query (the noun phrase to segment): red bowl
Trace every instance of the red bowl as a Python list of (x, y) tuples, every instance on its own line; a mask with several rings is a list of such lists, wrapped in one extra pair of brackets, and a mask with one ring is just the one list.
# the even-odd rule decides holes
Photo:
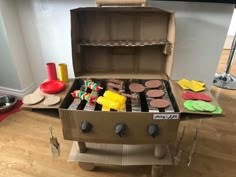
[(65, 86), (65, 83), (61, 81), (57, 80), (49, 80), (51, 81), (47, 81), (43, 82), (40, 86), (40, 89), (42, 92), (51, 94), (53, 93), (57, 93), (63, 90), (64, 90)]

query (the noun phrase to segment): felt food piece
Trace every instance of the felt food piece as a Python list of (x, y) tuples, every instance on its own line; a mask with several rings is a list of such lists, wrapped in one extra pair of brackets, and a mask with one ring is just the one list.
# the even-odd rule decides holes
[(204, 87), (205, 85), (205, 83), (204, 82), (194, 81), (196, 80), (191, 80), (191, 83), (200, 85), (200, 86)]
[(133, 92), (138, 93), (142, 92), (146, 89), (145, 88), (142, 84), (137, 83), (133, 83), (129, 85), (129, 90)]
[(197, 93), (196, 96), (197, 99), (200, 100), (206, 101), (209, 102), (211, 101), (211, 99), (208, 95), (201, 93)]
[(96, 100), (98, 104), (100, 104), (106, 108), (108, 108), (118, 110), (123, 110), (124, 106), (125, 107), (124, 103), (120, 103), (113, 100), (111, 100), (105, 97), (101, 96), (100, 97), (99, 96), (97, 100)]
[(170, 102), (166, 100), (162, 99), (154, 99), (150, 101), (150, 105), (153, 107), (160, 108), (165, 108), (169, 106), (170, 104)]
[(78, 90), (76, 90), (72, 92), (71, 95), (75, 98), (80, 98), (82, 100), (86, 100), (88, 102), (95, 102), (98, 96), (98, 93), (95, 91), (91, 92), (93, 93), (88, 93), (84, 91)]
[(186, 89), (184, 90), (188, 89), (188, 87), (184, 85), (188, 82), (190, 82), (186, 79), (182, 79), (178, 81), (177, 82), (181, 88)]
[(121, 80), (113, 79), (109, 79), (108, 82), (109, 82), (120, 85), (123, 89), (124, 82)]
[(196, 101), (188, 100), (184, 102), (184, 107), (188, 109), (188, 110), (195, 111), (203, 111), (212, 112), (212, 113), (216, 111), (215, 115), (216, 114), (220, 114), (217, 112), (222, 112), (222, 109), (220, 108), (219, 107), (217, 111), (217, 106), (214, 105), (210, 103), (203, 101)]
[(194, 101), (198, 103), (197, 104), (201, 106), (204, 110), (205, 111), (207, 111), (212, 112), (216, 110), (216, 106), (210, 103), (203, 101)]
[(152, 90), (148, 90), (146, 94), (148, 97), (155, 98), (161, 97), (165, 94), (163, 90), (160, 90), (154, 89)]
[(190, 82), (185, 82), (184, 86), (185, 85), (187, 87), (189, 87), (187, 88), (195, 92), (199, 92), (205, 90), (205, 88), (200, 85), (199, 85), (196, 83), (189, 81)]
[(194, 111), (198, 111), (196, 109), (192, 107), (192, 103), (193, 101), (192, 100), (188, 100), (184, 102), (184, 107), (189, 110)]
[(46, 98), (43, 103), (44, 105), (51, 106), (59, 103), (61, 99), (60, 98), (59, 96), (50, 96)]
[(126, 98), (130, 98), (134, 100), (136, 100), (140, 97), (136, 94), (132, 94), (122, 93), (120, 94), (126, 97)]
[(195, 92), (199, 92), (205, 90), (205, 86), (204, 88), (205, 83), (193, 80), (191, 80), (191, 81), (186, 79), (182, 79), (178, 81), (177, 82), (181, 88), (186, 89), (184, 90), (189, 89)]
[(197, 84), (191, 84), (191, 85), (190, 89), (195, 92), (199, 92), (205, 90), (205, 88)]
[(84, 80), (84, 85), (92, 90), (99, 91), (103, 88), (101, 87), (96, 83), (89, 79), (88, 80)]
[(186, 92), (185, 94), (187, 98), (191, 99), (195, 99), (194, 94), (191, 93), (193, 92)]
[(121, 103), (125, 103), (126, 101), (126, 97), (117, 93), (113, 92), (109, 90), (108, 90), (102, 95), (108, 99)]
[(221, 108), (218, 106), (216, 106), (216, 110), (211, 113), (216, 114), (221, 114), (223, 112), (222, 108)]
[(184, 93), (182, 93), (182, 98), (186, 100), (191, 100), (191, 98), (187, 97), (189, 96)]
[(201, 106), (202, 105), (198, 103), (200, 102), (195, 101), (193, 102), (192, 103), (192, 107), (197, 110), (200, 111), (205, 111), (205, 109)]
[(108, 82), (112, 82), (118, 84), (123, 84), (123, 81), (122, 80), (114, 79), (108, 79)]
[(211, 97), (208, 96), (208, 95), (201, 93), (196, 93), (188, 91), (186, 93), (185, 91), (182, 95), (182, 99), (183, 98), (186, 100), (199, 100), (206, 101), (210, 102), (211, 101)]
[(110, 111), (110, 108), (104, 106), (103, 105), (101, 110), (104, 111), (108, 111), (106, 112)]
[(42, 95), (38, 93), (32, 93), (34, 94), (25, 95), (27, 96), (23, 97), (22, 101), (23, 103), (28, 105), (32, 105), (36, 104), (40, 102), (44, 99), (44, 95)]
[(157, 88), (161, 86), (162, 85), (161, 81), (157, 80), (150, 80), (145, 82), (145, 86), (148, 88)]
[(107, 87), (120, 89), (120, 90), (124, 87), (121, 85), (110, 82), (108, 82), (107, 85)]

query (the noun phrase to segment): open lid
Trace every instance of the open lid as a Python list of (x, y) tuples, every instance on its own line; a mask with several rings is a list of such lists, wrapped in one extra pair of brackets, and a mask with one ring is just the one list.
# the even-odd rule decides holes
[(108, 77), (129, 78), (137, 78), (155, 75), (157, 76), (164, 75), (166, 79), (171, 75), (173, 60), (173, 52), (175, 41), (175, 18), (174, 14), (157, 8), (145, 7), (91, 7), (87, 8), (80, 8), (71, 10), (71, 26), (72, 52), (74, 72), (76, 77)]

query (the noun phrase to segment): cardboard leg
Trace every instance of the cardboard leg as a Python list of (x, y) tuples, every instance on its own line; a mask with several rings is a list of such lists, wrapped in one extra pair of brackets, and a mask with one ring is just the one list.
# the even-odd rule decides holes
[(77, 163), (79, 164), (80, 168), (82, 168), (82, 169), (87, 171), (91, 171), (95, 169), (95, 164), (93, 163), (81, 162)]
[(88, 149), (87, 148), (85, 142), (78, 142), (79, 147), (80, 151), (80, 153), (86, 153)]
[(154, 156), (158, 158), (159, 159), (163, 159), (165, 157), (167, 149), (166, 150), (166, 145), (162, 144), (157, 144), (156, 143), (155, 148)]
[(163, 167), (162, 166), (154, 165), (152, 167), (151, 176), (154, 177), (162, 177), (163, 175)]

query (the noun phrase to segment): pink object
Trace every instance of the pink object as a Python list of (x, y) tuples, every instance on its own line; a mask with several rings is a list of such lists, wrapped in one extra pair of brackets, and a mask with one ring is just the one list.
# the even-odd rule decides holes
[(56, 66), (55, 63), (48, 63), (47, 62), (46, 67), (48, 78), (49, 82), (51, 80), (57, 80)]

